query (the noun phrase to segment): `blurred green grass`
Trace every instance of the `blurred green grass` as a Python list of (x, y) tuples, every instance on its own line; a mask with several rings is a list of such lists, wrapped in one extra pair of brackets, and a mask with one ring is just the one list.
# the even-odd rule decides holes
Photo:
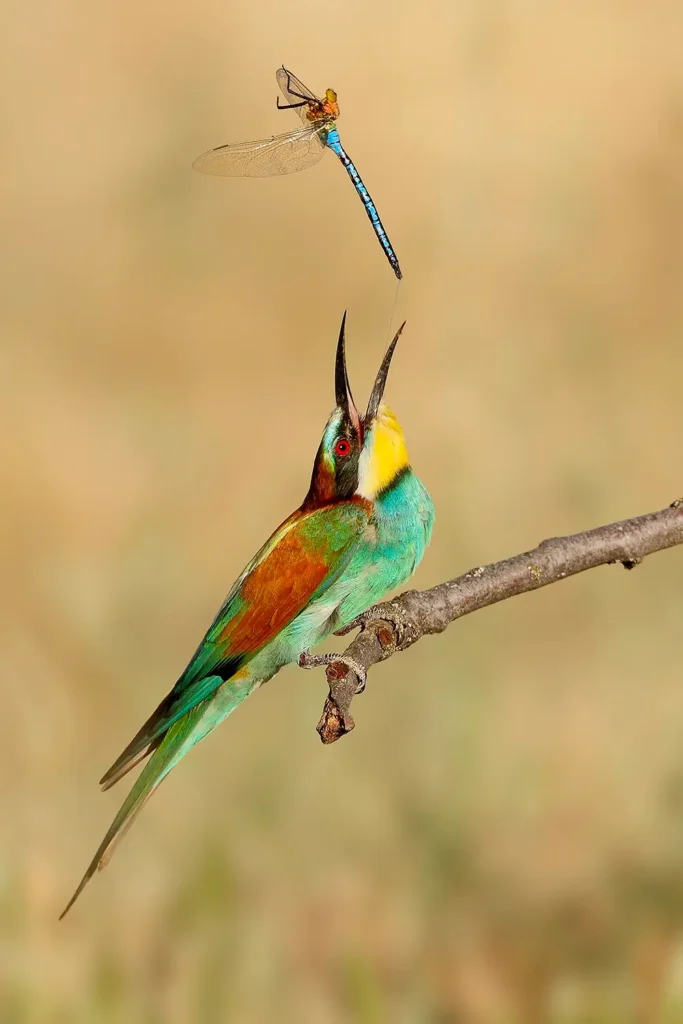
[(336, 87), (342, 107), (341, 133), (377, 202), (406, 273), (395, 314), (409, 323), (387, 392), (406, 430), (413, 463), (436, 499), (437, 532), (415, 585), (427, 585), (557, 535), (660, 507), (679, 496), (683, 303), (683, 10), (666, 0), (554, 4), (485, 4), (233, 6), (202, 0), (196, 5), (13, 6), (4, 11), (2, 255), (0, 414), (6, 444), (0, 446), (3, 712), (0, 724), (0, 1022), (9, 1024), (217, 1022), (585, 1024), (683, 1021), (681, 551), (656, 555), (631, 574), (608, 568), (482, 612), (377, 669), (355, 713), (358, 728), (345, 742), (323, 750), (314, 731), (324, 694), (322, 679), (289, 669), (252, 699), (164, 785), (112, 862), (61, 926), (56, 919), (123, 794), (98, 795), (96, 781), (181, 670), (229, 585), (269, 532), (301, 499), (332, 396), (332, 359), (340, 312), (348, 306), (351, 379), (360, 401), (383, 350), (395, 286), (349, 184), (331, 158), (309, 173), (272, 181), (211, 181), (189, 172), (192, 157), (212, 144), (285, 130), (274, 108), (274, 69), (284, 60), (314, 88)]

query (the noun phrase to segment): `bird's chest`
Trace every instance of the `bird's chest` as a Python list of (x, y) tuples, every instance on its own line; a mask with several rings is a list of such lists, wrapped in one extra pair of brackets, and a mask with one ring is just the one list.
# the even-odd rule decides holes
[(411, 574), (423, 555), (431, 534), (433, 519), (433, 506), (426, 490), (417, 478), (410, 474), (404, 484), (377, 501), (373, 519), (374, 537), (369, 539), (369, 544), (374, 550), (373, 558), (379, 562), (386, 562), (394, 565), (401, 581)]

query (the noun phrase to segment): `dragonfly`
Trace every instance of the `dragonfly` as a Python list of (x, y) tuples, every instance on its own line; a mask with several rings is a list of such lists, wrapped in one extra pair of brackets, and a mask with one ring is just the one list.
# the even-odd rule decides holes
[(327, 88), (324, 99), (319, 98), (283, 65), (276, 73), (277, 82), (286, 101), (282, 103), (277, 98), (277, 108), (295, 110), (304, 124), (295, 130), (260, 140), (219, 146), (200, 155), (193, 163), (193, 168), (203, 173), (220, 176), (240, 176), (263, 177), (280, 175), (299, 171), (314, 165), (323, 157), (326, 147), (337, 155), (348, 173), (361, 200), (382, 248), (396, 276), (400, 280), (402, 276), (398, 258), (383, 225), (375, 204), (353, 162), (342, 146), (336, 124), (340, 112), (336, 91)]

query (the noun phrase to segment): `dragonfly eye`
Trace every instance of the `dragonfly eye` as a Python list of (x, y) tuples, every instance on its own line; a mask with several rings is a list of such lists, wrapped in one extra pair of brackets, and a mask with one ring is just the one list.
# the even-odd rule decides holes
[(339, 438), (335, 444), (334, 451), (337, 456), (342, 458), (346, 457), (350, 454), (351, 448), (350, 442), (345, 438)]

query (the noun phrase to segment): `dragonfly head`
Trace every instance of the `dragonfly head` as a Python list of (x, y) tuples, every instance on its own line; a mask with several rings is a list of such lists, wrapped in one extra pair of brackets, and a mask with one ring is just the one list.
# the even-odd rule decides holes
[(337, 500), (347, 500), (356, 495), (372, 500), (381, 491), (387, 488), (398, 474), (409, 465), (402, 430), (395, 416), (381, 401), (391, 360), (403, 326), (398, 331), (384, 357), (373, 387), (365, 416), (361, 418), (354, 401), (348, 379), (345, 354), (345, 312), (338, 339), (335, 368), (335, 387), (336, 405), (327, 423), (315, 460), (310, 488), (303, 507), (325, 504)]

